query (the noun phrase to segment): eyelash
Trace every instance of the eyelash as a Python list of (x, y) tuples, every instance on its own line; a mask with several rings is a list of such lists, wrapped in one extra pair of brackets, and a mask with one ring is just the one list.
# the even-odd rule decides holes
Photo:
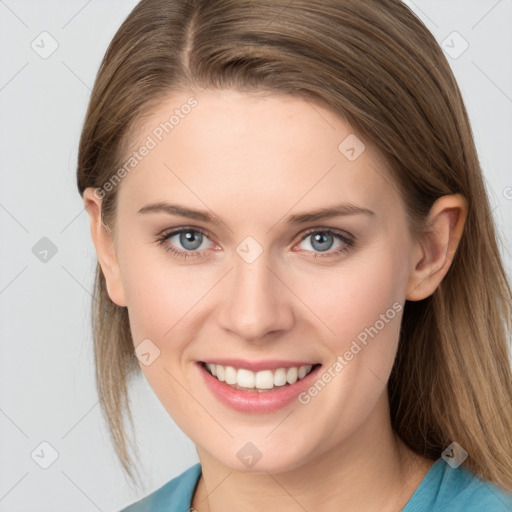
[[(189, 258), (206, 257), (198, 251), (188, 251), (178, 250), (171, 246), (164, 244), (168, 239), (177, 234), (189, 232), (195, 232), (200, 233), (205, 237), (209, 238), (207, 233), (201, 229), (197, 228), (190, 228), (184, 227), (165, 233), (157, 238), (156, 242), (163, 247), (165, 251), (170, 253), (179, 258), (185, 259)], [(337, 256), (350, 251), (355, 245), (355, 239), (346, 236), (336, 230), (330, 229), (323, 229), (313, 228), (315, 229), (308, 230), (300, 240), (300, 242), (304, 241), (309, 236), (313, 234), (319, 233), (332, 235), (336, 238), (342, 241), (345, 245), (341, 248), (325, 253), (326, 254), (317, 253), (309, 257), (319, 258), (329, 258)]]

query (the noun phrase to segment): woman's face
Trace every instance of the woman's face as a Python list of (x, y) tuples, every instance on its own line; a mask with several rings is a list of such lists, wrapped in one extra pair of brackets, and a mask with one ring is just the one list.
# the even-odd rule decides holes
[[(386, 388), (397, 347), (402, 310), (409, 285), (415, 245), (408, 231), (404, 206), (389, 175), (368, 142), (357, 139), (348, 125), (330, 111), (300, 98), (237, 93), (230, 91), (205, 91), (194, 95), (174, 94), (143, 126), (129, 170), (119, 185), (116, 232), (116, 253), (120, 279), (109, 278), (109, 294), (115, 302), (128, 308), (131, 329), (142, 372), (170, 416), (201, 450), (232, 469), (276, 472), (293, 469), (332, 449), (356, 450), (389, 423)], [(220, 364), (212, 370), (226, 383), (209, 374), (202, 363)], [(236, 389), (234, 382), (245, 388), (255, 384), (263, 391)], [(171, 205), (199, 214), (181, 215)], [(341, 214), (320, 216), (320, 212), (337, 209)], [(307, 369), (313, 372), (295, 382)]]

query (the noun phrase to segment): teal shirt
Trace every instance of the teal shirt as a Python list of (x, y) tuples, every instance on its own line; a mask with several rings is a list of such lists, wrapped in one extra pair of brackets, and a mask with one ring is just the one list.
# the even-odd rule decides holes
[[(453, 469), (440, 457), (431, 467), (401, 512), (512, 512), (512, 494), (506, 493), (492, 483), (482, 480), (462, 466)], [(191, 512), (191, 501), (201, 473), (201, 465), (197, 463), (149, 495), (119, 512)]]

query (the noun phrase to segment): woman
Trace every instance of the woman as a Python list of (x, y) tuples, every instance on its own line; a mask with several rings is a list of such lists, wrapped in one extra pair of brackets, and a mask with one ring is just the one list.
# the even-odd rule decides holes
[(506, 339), (511, 317), (511, 292), (499, 253), (492, 216), (466, 110), (453, 74), (437, 42), (411, 10), (397, 0), (197, 1), (142, 0), (125, 20), (108, 48), (95, 83), (79, 146), (78, 187), (90, 216), (91, 234), (98, 254), (93, 321), (98, 390), (119, 458), (130, 477), (134, 470), (123, 431), (123, 413), (129, 414), (127, 383), (140, 370), (174, 421), (196, 445), (200, 462), (125, 511), (316, 510), (327, 511), (510, 510), (512, 506), (512, 378)]

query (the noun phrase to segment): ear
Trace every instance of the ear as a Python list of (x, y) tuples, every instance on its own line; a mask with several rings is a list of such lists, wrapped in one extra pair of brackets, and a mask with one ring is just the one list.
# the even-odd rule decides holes
[(94, 188), (90, 187), (85, 189), (83, 196), (84, 204), (90, 220), (90, 229), (91, 235), (97, 254), (98, 260), (106, 280), (107, 290), (109, 296), (112, 301), (119, 306), (126, 306), (126, 302), (124, 290), (122, 283), (120, 270), (116, 254), (114, 238), (112, 234), (102, 222), (101, 215), (102, 199)]
[(437, 199), (432, 206), (427, 219), (428, 223), (431, 227), (423, 240), (416, 242), (413, 254), (412, 267), (407, 285), (406, 299), (413, 301), (421, 300), (431, 295), (440, 283), (448, 271), (461, 238), (467, 215), (467, 200), (460, 194), (444, 195)]

